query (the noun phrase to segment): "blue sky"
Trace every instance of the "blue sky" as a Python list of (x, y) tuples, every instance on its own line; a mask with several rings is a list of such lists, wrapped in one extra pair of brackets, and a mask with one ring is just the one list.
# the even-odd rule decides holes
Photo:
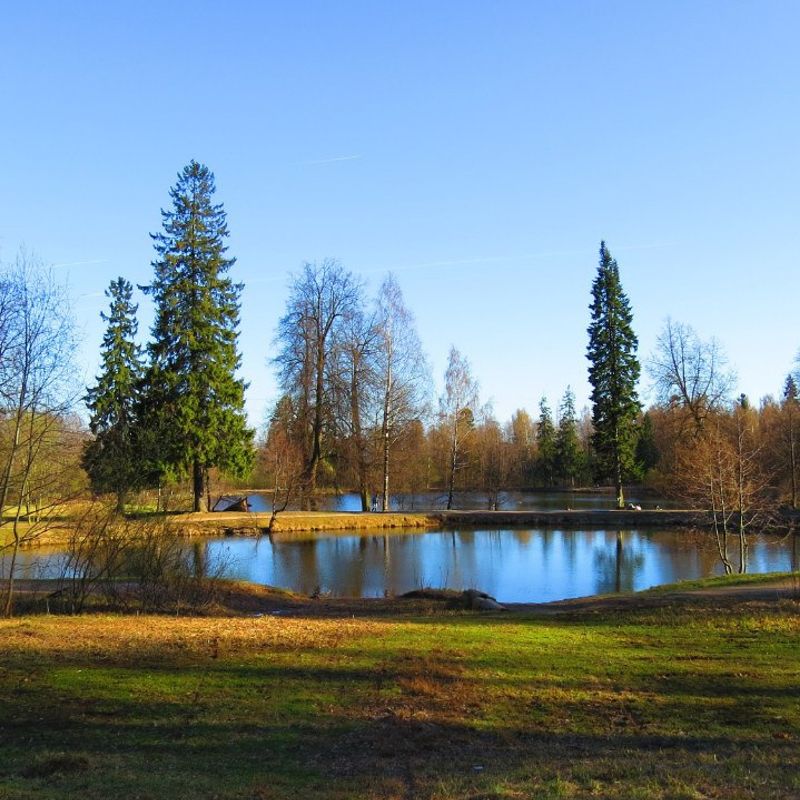
[[(644, 361), (667, 315), (720, 340), (739, 376), (739, 389), (754, 398), (778, 392), (800, 346), (797, 241), (800, 193), (800, 3), (730, 2), (523, 2), (89, 3), (2, 3), (0, 55), (0, 259), (10, 261), (22, 243), (68, 278), (84, 342), (78, 357), (87, 382), (96, 370), (105, 287), (117, 274), (142, 284), (151, 278), (152, 241), (177, 172), (194, 157), (217, 174), (218, 197), (228, 212), (236, 279), (243, 281), (241, 345), (251, 419), (257, 424), (275, 393), (272, 338), (286, 300), (288, 276), (305, 262), (335, 256), (375, 289), (387, 270), (394, 270), (414, 313), (438, 386), (451, 343), (464, 353), (501, 420), (547, 393), (553, 406), (570, 383), (580, 406), (588, 401), (585, 357), (589, 294), (601, 238), (608, 242), (631, 302)], [(149, 300), (140, 296), (143, 336), (151, 319)]]

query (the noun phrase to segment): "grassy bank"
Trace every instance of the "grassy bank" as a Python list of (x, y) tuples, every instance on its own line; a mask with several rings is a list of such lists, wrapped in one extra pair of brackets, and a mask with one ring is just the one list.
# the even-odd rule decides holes
[[(704, 512), (680, 510), (626, 511), (603, 510), (519, 511), (470, 511), (403, 512), (375, 513), (363, 512), (312, 512), (290, 511), (281, 513), (275, 520), (272, 529), (273, 533), (331, 533), (356, 530), (416, 529), (445, 528), (449, 529), (487, 527), (537, 527), (571, 529), (620, 529), (650, 527), (702, 527), (708, 524), (708, 515)], [(219, 534), (252, 535), (267, 530), (271, 515), (249, 512), (222, 512), (218, 513), (199, 513), (175, 515), (169, 521), (190, 535)]]
[(0, 735), (0, 798), (429, 798), (433, 800), (456, 798), (788, 798), (800, 795), (800, 614), (793, 600), (717, 604), (712, 593), (692, 600), (661, 598), (657, 606), (631, 602), (623, 609), (591, 605), (554, 616), (531, 612), (484, 616), (444, 610), (439, 604), (379, 604), (381, 615), (354, 618), (345, 608), (339, 616), (274, 614), (218, 618), (120, 617), (32, 617), (0, 622)]

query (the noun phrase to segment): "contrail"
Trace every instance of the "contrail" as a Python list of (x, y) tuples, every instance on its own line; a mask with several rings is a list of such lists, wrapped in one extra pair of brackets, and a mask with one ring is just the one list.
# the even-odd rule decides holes
[[(382, 272), (387, 270), (392, 271), (407, 271), (458, 266), (533, 260), (554, 257), (586, 255), (586, 249), (548, 251), (530, 254), (516, 254), (500, 256), (491, 256), (435, 261), (402, 265), (386, 268), (377, 268), (360, 270), (364, 273)], [(638, 250), (656, 249), (674, 246), (668, 243), (651, 244), (616, 247), (613, 252), (628, 252)]]

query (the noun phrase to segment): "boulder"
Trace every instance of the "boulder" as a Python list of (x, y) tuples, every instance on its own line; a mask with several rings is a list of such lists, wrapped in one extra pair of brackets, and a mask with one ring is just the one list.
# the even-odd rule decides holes
[(498, 603), (496, 599), (483, 592), (473, 589), (463, 591), (462, 596), (465, 608), (480, 611), (502, 611), (506, 610), (504, 606)]

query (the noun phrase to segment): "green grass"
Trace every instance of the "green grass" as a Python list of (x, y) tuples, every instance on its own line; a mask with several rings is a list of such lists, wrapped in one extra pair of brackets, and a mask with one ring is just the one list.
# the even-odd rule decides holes
[(0, 622), (0, 798), (335, 798), (427, 798), (434, 800), (506, 798), (788, 798), (800, 796), (800, 614), (796, 602), (785, 601), (715, 609), (713, 605), (675, 604), (646, 609), (577, 612), (558, 618), (511, 614), (488, 617), (450, 612), (386, 619), (95, 617), (32, 617)]
[(772, 573), (751, 573), (726, 575), (687, 580), (683, 580), (676, 583), (657, 586), (640, 592), (640, 594), (663, 594), (678, 591), (690, 591), (732, 586), (771, 584), (778, 580), (795, 581), (800, 581), (800, 572), (774, 572)]

